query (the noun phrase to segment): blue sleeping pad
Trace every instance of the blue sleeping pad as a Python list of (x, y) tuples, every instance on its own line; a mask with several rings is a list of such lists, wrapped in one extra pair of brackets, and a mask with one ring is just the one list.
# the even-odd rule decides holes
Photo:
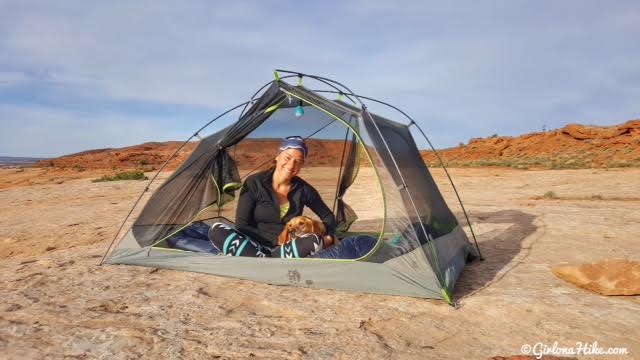
[(170, 238), (167, 241), (170, 247), (178, 249), (195, 252), (205, 252), (219, 255), (220, 251), (214, 247), (208, 237), (208, 233), (210, 226), (203, 222), (198, 221), (193, 223)]

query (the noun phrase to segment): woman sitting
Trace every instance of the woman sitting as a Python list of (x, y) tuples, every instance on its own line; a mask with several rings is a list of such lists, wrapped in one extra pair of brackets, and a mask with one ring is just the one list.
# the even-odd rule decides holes
[[(275, 166), (268, 170), (251, 175), (246, 179), (239, 196), (236, 212), (236, 225), (220, 222), (216, 222), (207, 229), (205, 224), (196, 227), (199, 232), (207, 231), (207, 237), (215, 247), (207, 251), (232, 256), (297, 258), (309, 256), (319, 258), (358, 258), (370, 251), (375, 245), (376, 239), (368, 236), (358, 236), (343, 240), (339, 245), (322, 251), (326, 246), (323, 237), (313, 233), (301, 235), (293, 241), (278, 245), (278, 237), (289, 220), (302, 214), (305, 206), (310, 208), (320, 219), (326, 229), (326, 235), (333, 239), (336, 226), (336, 221), (334, 215), (324, 202), (315, 188), (298, 176), (308, 154), (308, 147), (300, 136), (292, 136), (284, 139), (280, 145), (278, 154), (275, 158)], [(185, 231), (197, 224), (195, 223), (177, 235), (182, 236)]]
[(291, 242), (278, 246), (277, 240), (285, 225), (289, 220), (302, 214), (305, 206), (309, 207), (322, 221), (329, 236), (333, 236), (336, 226), (335, 217), (320, 196), (317, 190), (298, 176), (308, 154), (308, 147), (302, 138), (297, 135), (285, 138), (279, 148), (279, 152), (275, 159), (275, 166), (268, 170), (254, 174), (248, 177), (243, 186), (238, 201), (236, 213), (236, 228), (220, 223), (213, 223), (209, 236), (214, 245), (225, 255), (263, 257), (305, 257), (321, 250), (325, 246), (322, 237), (315, 234), (306, 234)]

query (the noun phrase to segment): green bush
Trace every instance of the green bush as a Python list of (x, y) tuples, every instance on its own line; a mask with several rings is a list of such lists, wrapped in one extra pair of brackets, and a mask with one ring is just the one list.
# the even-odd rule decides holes
[(136, 170), (134, 171), (121, 172), (114, 175), (105, 175), (98, 179), (91, 180), (93, 182), (104, 182), (108, 181), (131, 180), (146, 180), (148, 179), (142, 171)]
[(547, 191), (543, 196), (544, 198), (551, 199), (557, 199), (558, 197), (558, 195), (553, 191)]

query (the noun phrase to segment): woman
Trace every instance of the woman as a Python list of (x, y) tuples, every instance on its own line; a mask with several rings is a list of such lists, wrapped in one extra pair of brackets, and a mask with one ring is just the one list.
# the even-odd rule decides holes
[(268, 170), (249, 176), (244, 184), (239, 197), (236, 213), (236, 229), (224, 223), (214, 223), (209, 232), (209, 237), (215, 246), (225, 255), (261, 257), (305, 257), (316, 253), (323, 248), (323, 239), (315, 234), (308, 234), (281, 246), (277, 246), (277, 238), (291, 218), (301, 215), (305, 206), (309, 207), (324, 223), (328, 235), (333, 236), (336, 226), (335, 217), (314, 188), (298, 176), (308, 153), (307, 145), (300, 136), (292, 136), (284, 139), (279, 148), (279, 152), (275, 159), (275, 166)]

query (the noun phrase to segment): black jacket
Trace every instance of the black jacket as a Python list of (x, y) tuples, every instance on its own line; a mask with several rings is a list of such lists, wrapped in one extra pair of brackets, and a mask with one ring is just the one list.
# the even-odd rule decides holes
[(299, 177), (293, 177), (291, 187), (288, 195), (289, 209), (286, 215), (280, 220), (280, 208), (276, 193), (272, 189), (272, 178), (274, 169), (250, 175), (246, 180), (240, 193), (236, 213), (236, 225), (240, 231), (261, 244), (271, 248), (277, 246), (277, 238), (284, 228), (285, 224), (293, 217), (302, 215), (304, 206), (308, 207), (323, 221), (328, 234), (334, 234), (336, 223), (334, 215), (323, 201), (316, 189)]

